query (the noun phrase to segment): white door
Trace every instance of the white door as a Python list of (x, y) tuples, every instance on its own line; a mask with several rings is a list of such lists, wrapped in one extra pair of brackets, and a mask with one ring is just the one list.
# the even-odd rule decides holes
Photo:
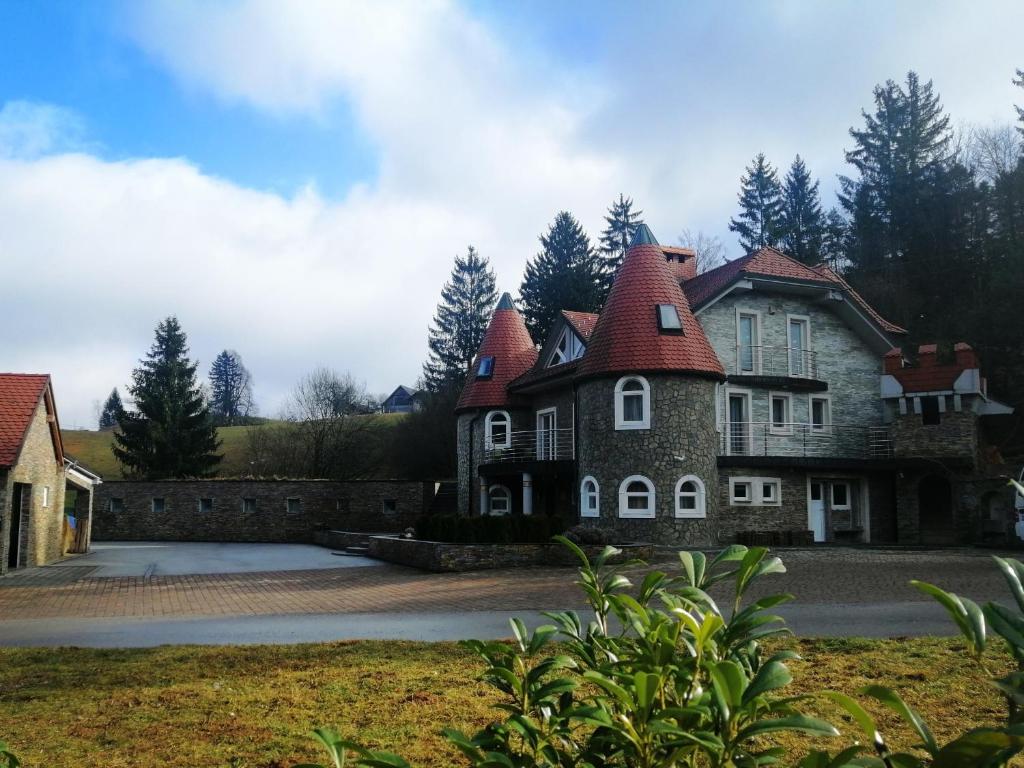
[(809, 526), (813, 533), (814, 542), (823, 542), (826, 540), (825, 523), (825, 514), (824, 483), (812, 480), (810, 488), (809, 515)]

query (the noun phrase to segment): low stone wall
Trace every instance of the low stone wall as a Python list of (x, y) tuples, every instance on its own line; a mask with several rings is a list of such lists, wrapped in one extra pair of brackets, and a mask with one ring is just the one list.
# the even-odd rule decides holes
[(414, 525), (416, 519), (426, 511), (434, 491), (433, 482), (392, 481), (262, 480), (212, 480), (108, 481), (98, 486), (94, 506), (92, 535), (95, 541), (198, 541), (312, 543), (314, 532), (333, 529), (357, 532), (401, 532)]
[[(369, 557), (434, 572), (454, 572), (510, 568), (541, 565), (571, 565), (577, 563), (572, 554), (559, 544), (462, 544), (435, 542), (384, 536), (372, 536), (369, 542)], [(652, 545), (640, 544), (618, 546), (623, 552), (619, 559), (646, 559), (651, 557), (654, 549)], [(583, 547), (589, 558), (596, 556), (604, 547)]]
[(313, 533), (313, 543), (326, 548), (341, 550), (351, 547), (367, 547), (371, 536), (386, 534), (388, 531), (361, 532), (330, 530), (318, 530)]

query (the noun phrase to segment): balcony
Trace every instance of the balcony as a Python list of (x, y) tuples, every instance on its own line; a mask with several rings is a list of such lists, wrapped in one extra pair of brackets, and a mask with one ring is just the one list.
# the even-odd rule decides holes
[(569, 461), (575, 458), (574, 428), (565, 428), (512, 431), (506, 445), (485, 445), (483, 461), (488, 464), (495, 463)]
[(800, 423), (733, 422), (727, 424), (721, 436), (720, 455), (727, 456), (866, 459), (887, 459), (893, 456), (891, 436), (887, 427), (879, 426), (872, 427), (845, 425), (814, 426)]
[(731, 376), (752, 376), (818, 379), (817, 355), (815, 351), (793, 347), (783, 347), (756, 345), (737, 345), (733, 351), (733, 355), (727, 366), (727, 373)]

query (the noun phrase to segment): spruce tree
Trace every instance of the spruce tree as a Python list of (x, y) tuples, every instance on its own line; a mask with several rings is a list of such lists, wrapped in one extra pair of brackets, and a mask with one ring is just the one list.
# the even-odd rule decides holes
[(633, 201), (620, 193), (618, 200), (611, 205), (605, 218), (606, 226), (600, 237), (600, 250), (604, 257), (605, 291), (609, 290), (615, 274), (622, 261), (637, 228), (643, 221), (641, 217), (643, 211), (632, 211)]
[(187, 337), (173, 315), (158, 324), (154, 342), (147, 356), (134, 371), (129, 391), (134, 403), (134, 410), (125, 411), (115, 436), (114, 453), (128, 476), (150, 479), (210, 476), (221, 459), (216, 431), (197, 379), (197, 364), (188, 358)]
[(781, 247), (787, 254), (803, 263), (812, 265), (821, 262), (825, 225), (825, 220), (821, 207), (819, 195), (819, 181), (812, 181), (811, 176), (802, 158), (798, 154), (784, 180)]
[(759, 153), (751, 165), (747, 167), (741, 181), (741, 190), (738, 196), (741, 210), (738, 217), (730, 220), (729, 229), (738, 234), (741, 246), (748, 252), (766, 246), (777, 246), (782, 235), (783, 219), (783, 209), (782, 188), (775, 169), (767, 161), (763, 153)]
[(100, 430), (114, 429), (121, 420), (123, 412), (123, 405), (117, 388), (115, 387), (110, 394), (104, 403), (99, 419), (98, 426)]
[(210, 412), (216, 424), (220, 426), (230, 426), (244, 423), (253, 411), (252, 379), (239, 354), (233, 350), (224, 350), (215, 358), (208, 375), (210, 384)]
[(469, 246), (465, 257), (456, 256), (450, 280), (443, 287), (428, 339), (429, 357), (423, 368), (423, 383), (425, 388), (434, 393), (442, 393), (460, 388), (464, 382), (475, 355), (481, 343), (497, 298), (496, 279), (487, 259), (480, 256), (473, 246)]
[(602, 259), (595, 251), (582, 227), (570, 213), (561, 211), (546, 234), (539, 237), (543, 249), (527, 265), (520, 289), (521, 303), (526, 324), (534, 340), (540, 343), (549, 332), (561, 309), (591, 312), (599, 311), (603, 294), (603, 280)]
[(822, 260), (834, 270), (839, 270), (845, 255), (847, 228), (847, 222), (839, 210), (833, 207), (826, 216), (822, 240)]

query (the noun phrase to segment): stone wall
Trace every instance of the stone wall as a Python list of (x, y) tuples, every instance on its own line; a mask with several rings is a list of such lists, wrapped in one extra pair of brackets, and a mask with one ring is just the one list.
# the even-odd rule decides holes
[(894, 452), (897, 457), (961, 457), (977, 463), (979, 448), (979, 427), (977, 414), (970, 410), (956, 412), (951, 410), (940, 414), (940, 424), (925, 425), (920, 414), (897, 415), (893, 420), (890, 428)]
[[(651, 428), (642, 430), (616, 430), (614, 418), (614, 390), (617, 378), (602, 378), (581, 383), (578, 387), (578, 407), (582, 416), (578, 425), (577, 480), (591, 475), (598, 481), (600, 493), (600, 518), (579, 518), (583, 525), (609, 528), (619, 533), (624, 541), (649, 542), (672, 545), (705, 546), (717, 541), (718, 500), (717, 435), (715, 428), (714, 381), (677, 375), (656, 374), (645, 376), (651, 387)], [(656, 516), (652, 519), (626, 519), (619, 517), (618, 493), (621, 482), (630, 475), (643, 475), (655, 485)], [(682, 476), (691, 474), (701, 478), (706, 490), (706, 519), (675, 518), (675, 485)]]
[[(718, 492), (719, 513), (718, 522), (719, 543), (733, 543), (738, 533), (746, 531), (808, 531), (807, 474), (805, 470), (774, 468), (720, 468)], [(730, 480), (734, 477), (752, 477), (779, 478), (781, 482), (781, 496), (779, 505), (731, 505), (729, 493)]]
[[(433, 483), (406, 481), (246, 480), (169, 480), (152, 482), (106, 481), (97, 488), (93, 514), (92, 537), (96, 540), (275, 542), (311, 542), (314, 531), (320, 529), (377, 532), (399, 532), (414, 525), (415, 520), (427, 510), (434, 488)], [(164, 499), (163, 513), (153, 512), (153, 498)], [(212, 510), (200, 511), (200, 499), (212, 499)], [(255, 510), (243, 510), (244, 499), (255, 499)]]
[[(14, 483), (31, 484), (30, 506), (27, 516), (22, 518), (22, 565), (41, 565), (58, 560), (62, 555), (65, 485), (63, 465), (56, 458), (45, 406), (41, 402), (37, 408), (16, 465), (8, 470), (4, 479), (0, 511), (0, 573), (6, 572), (7, 568), (11, 518), (17, 511), (11, 509)], [(47, 487), (46, 502), (44, 507), (44, 491)]]

